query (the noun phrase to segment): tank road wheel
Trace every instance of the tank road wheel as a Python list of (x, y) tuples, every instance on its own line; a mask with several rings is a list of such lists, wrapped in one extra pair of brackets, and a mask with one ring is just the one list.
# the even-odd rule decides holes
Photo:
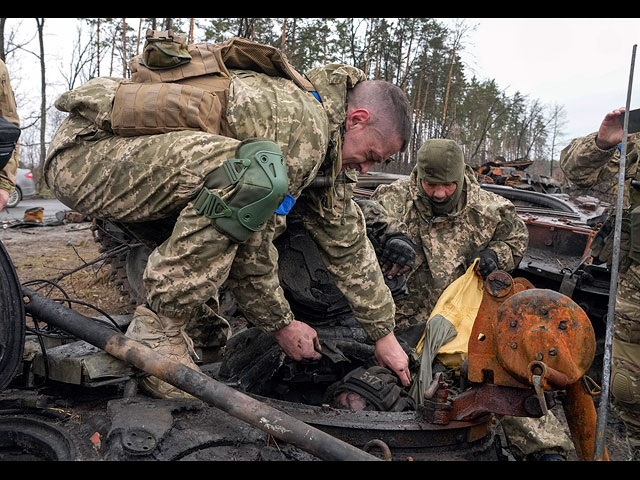
[(10, 383), (22, 361), (25, 336), (25, 312), (19, 280), (12, 262), (1, 241), (0, 244), (0, 392)]
[[(132, 245), (137, 242), (120, 229), (111, 223), (99, 219), (95, 219), (92, 228), (94, 235), (94, 241), (100, 244), (98, 249), (99, 253), (104, 254), (108, 252), (114, 252), (104, 261), (111, 266), (110, 273), (119, 289), (122, 294), (129, 298), (130, 304), (135, 305), (144, 302), (144, 297), (140, 294), (139, 289), (133, 288), (129, 279), (127, 272), (127, 265), (130, 254), (138, 248), (146, 249), (148, 247), (143, 247), (121, 248), (127, 245)], [(139, 261), (134, 263), (139, 266)]]

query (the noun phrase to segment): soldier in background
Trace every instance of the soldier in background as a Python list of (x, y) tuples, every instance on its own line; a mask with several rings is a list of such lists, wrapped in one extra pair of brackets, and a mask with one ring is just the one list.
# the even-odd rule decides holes
[[(258, 73), (260, 69), (229, 68), (214, 61), (238, 45), (246, 50), (239, 58), (279, 59), (276, 49), (237, 39), (218, 45), (200, 44), (192, 46), (170, 34), (149, 32), (145, 60), (132, 63), (132, 72), (139, 76), (182, 74), (194, 70), (204, 73), (187, 83), (126, 82), (100, 77), (58, 99), (55, 107), (70, 113), (52, 140), (44, 168), (47, 184), (66, 205), (81, 213), (116, 222), (142, 222), (180, 213), (170, 237), (150, 254), (144, 276), (147, 303), (138, 307), (126, 335), (195, 369), (192, 341), (184, 330), (188, 320), (206, 315), (223, 330), (226, 322), (217, 315), (218, 288), (228, 279), (244, 316), (255, 326), (272, 333), (286, 354), (295, 360), (320, 358), (317, 331), (295, 318), (279, 284), (276, 249), (271, 241), (286, 227), (286, 215), (294, 202), (306, 227), (320, 248), (325, 263), (371, 341), (375, 342), (377, 362), (392, 369), (406, 386), (409, 382), (408, 357), (393, 335), (395, 306), (366, 233), (364, 219), (351, 197), (356, 170), (363, 172), (407, 147), (411, 126), (407, 95), (389, 82), (366, 81), (363, 71), (342, 64), (313, 68), (300, 83), (279, 74)], [(141, 381), (142, 387), (156, 397), (181, 396), (180, 391), (152, 376)], [(186, 116), (221, 128), (221, 133), (174, 127), (184, 106)], [(122, 135), (115, 132), (119, 98), (115, 92), (132, 87), (121, 100)], [(328, 187), (308, 188), (320, 170), (332, 182)], [(239, 181), (239, 177), (263, 178), (267, 174), (274, 176), (271, 186)], [(212, 119), (210, 105), (199, 118), (206, 100), (215, 107), (219, 98), (226, 103)], [(208, 81), (228, 82), (226, 89), (209, 94)], [(171, 131), (156, 134), (148, 128), (166, 120)], [(163, 99), (176, 102), (163, 108), (148, 109)], [(240, 217), (237, 211), (253, 202), (257, 205)], [(138, 100), (147, 87), (152, 101)], [(145, 68), (156, 59), (159, 70)], [(160, 42), (164, 48), (149, 48)], [(128, 128), (139, 130), (131, 136)]]
[[(408, 295), (397, 301), (396, 336), (403, 336), (403, 331), (418, 329), (422, 331), (437, 301), (446, 288), (464, 273), (475, 259), (479, 258), (478, 271), (484, 278), (496, 269), (511, 271), (517, 267), (527, 247), (528, 233), (526, 226), (517, 214), (514, 205), (508, 200), (496, 194), (482, 190), (472, 169), (465, 164), (462, 151), (455, 141), (444, 139), (430, 139), (423, 144), (418, 153), (417, 164), (408, 179), (398, 180), (389, 185), (379, 185), (370, 200), (358, 202), (380, 244), (384, 245), (392, 236), (390, 232), (406, 233), (416, 247), (415, 269), (407, 275)], [(502, 426), (514, 457), (519, 460), (564, 460), (572, 444), (557, 418), (551, 412), (543, 418), (502, 417)], [(393, 274), (389, 267), (399, 262), (385, 253), (382, 260), (383, 271)]]
[[(443, 139), (431, 139), (426, 141), (419, 151), (416, 166), (407, 179), (398, 180), (389, 185), (380, 185), (370, 199), (380, 204), (392, 219), (385, 220), (391, 224), (387, 231), (405, 231), (417, 247), (417, 257), (414, 270), (407, 279), (410, 295), (397, 301), (396, 324), (401, 330), (426, 321), (443, 291), (457, 278), (464, 274), (474, 258), (480, 257), (480, 270), (484, 277), (496, 269), (511, 271), (518, 265), (528, 244), (528, 232), (525, 224), (518, 216), (512, 203), (500, 196), (481, 189), (471, 168), (465, 165), (461, 149), (454, 141)], [(363, 207), (368, 223), (380, 222), (373, 210)]]
[[(4, 62), (0, 59), (0, 116), (15, 126), (19, 127), (19, 120), (15, 100), (14, 93), (11, 87), (8, 70)], [(18, 150), (17, 146), (10, 152), (0, 152), (0, 155), (6, 155), (10, 158), (4, 167), (0, 167), (0, 211), (5, 207), (8, 202), (11, 191), (15, 188), (18, 164)]]
[[(640, 191), (632, 186), (632, 182), (640, 180), (638, 145), (640, 134), (629, 134), (626, 161), (625, 184), (620, 241), (620, 259), (611, 360), (612, 364), (610, 389), (612, 406), (626, 426), (631, 459), (640, 461)], [(626, 109), (620, 108), (606, 114), (597, 132), (573, 140), (561, 153), (560, 165), (565, 175), (570, 181), (583, 188), (605, 185), (610, 193), (608, 200), (612, 205), (616, 204), (618, 176), (620, 164), (620, 148), (624, 131), (621, 120)], [(610, 264), (613, 248), (613, 213), (593, 239), (592, 252), (595, 259)]]

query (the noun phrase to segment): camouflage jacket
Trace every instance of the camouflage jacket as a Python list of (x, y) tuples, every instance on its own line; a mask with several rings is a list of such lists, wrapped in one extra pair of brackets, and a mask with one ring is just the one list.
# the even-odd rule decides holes
[[(340, 175), (341, 161), (342, 132), (347, 110), (346, 97), (348, 88), (365, 79), (364, 72), (338, 63), (313, 69), (306, 74), (320, 96), (327, 124), (314, 126), (293, 120), (296, 129), (289, 137), (306, 148), (297, 149), (294, 156), (286, 139), (277, 139), (287, 160), (290, 194), (297, 198), (296, 212), (301, 215), (303, 223), (318, 246), (326, 267), (349, 303), (355, 316), (371, 340), (376, 340), (393, 331), (395, 307), (391, 294), (383, 279), (374, 250), (366, 235), (365, 217), (352, 199), (356, 179), (355, 172), (349, 170)], [(280, 290), (274, 293), (274, 299), (280, 306), (275, 312), (285, 312), (279, 318), (261, 307), (263, 300), (257, 301), (277, 279), (277, 268), (265, 273), (261, 278), (255, 279), (255, 263), (244, 268), (236, 261), (231, 276), (239, 288), (234, 288), (234, 294), (242, 304), (245, 312), (249, 306), (250, 317), (264, 328), (270, 330), (282, 327), (292, 315)], [(268, 136), (268, 132), (254, 129), (255, 118), (260, 116), (259, 110), (253, 114), (249, 130), (239, 116), (249, 118), (246, 108), (238, 98), (234, 89), (229, 101), (230, 121), (240, 138), (246, 136)], [(319, 171), (335, 179), (334, 187), (323, 188), (307, 187)], [(326, 143), (321, 149), (318, 145), (318, 138), (324, 138)], [(293, 105), (293, 115), (299, 115)], [(252, 278), (251, 282), (245, 282), (244, 278)], [(321, 126), (322, 132), (316, 131)]]
[[(239, 140), (254, 137), (271, 139), (279, 145), (286, 159), (290, 195), (297, 199), (296, 211), (318, 246), (324, 261), (339, 289), (343, 292), (366, 333), (373, 341), (393, 331), (395, 308), (391, 294), (382, 277), (372, 245), (367, 238), (364, 217), (351, 198), (355, 181), (354, 171), (338, 175), (341, 165), (342, 130), (346, 116), (347, 89), (365, 79), (364, 73), (355, 68), (337, 64), (316, 68), (307, 73), (321, 99), (321, 103), (309, 93), (291, 86), (293, 82), (251, 71), (233, 70), (226, 115)], [(234, 293), (248, 319), (261, 328), (272, 331), (281, 328), (293, 320), (293, 315), (279, 285), (276, 254), (270, 240), (285, 228), (285, 215), (274, 215), (273, 227), (240, 246), (229, 275)], [(46, 170), (51, 159), (60, 151), (83, 143), (84, 138), (97, 138), (110, 135), (110, 110), (117, 82), (112, 79), (95, 79), (79, 89), (65, 94), (56, 103), (57, 108), (71, 113), (52, 141), (47, 157)], [(333, 187), (319, 188), (309, 187), (320, 170), (334, 178), (339, 178)], [(205, 173), (193, 176), (199, 184), (181, 185), (195, 196), (203, 184)], [(226, 158), (217, 158), (215, 150), (209, 154), (219, 166)], [(202, 167), (194, 165), (192, 170)]]
[[(8, 71), (5, 63), (0, 60), (0, 115), (13, 124), (19, 126), (19, 120), (15, 100), (14, 93), (11, 87)], [(18, 148), (17, 146), (8, 163), (0, 172), (0, 189), (11, 191), (15, 187), (18, 164)]]
[[(502, 197), (481, 189), (472, 170), (467, 166), (462, 196), (455, 212), (446, 216), (433, 216), (427, 203), (421, 199), (417, 183), (417, 169), (413, 170), (409, 178), (398, 180), (389, 185), (380, 185), (371, 198), (383, 206), (390, 218), (387, 222), (391, 228), (399, 229), (399, 221), (406, 225), (406, 232), (416, 245), (417, 249), (416, 267), (408, 279), (409, 295), (397, 302), (398, 315), (396, 321), (404, 327), (426, 321), (436, 302), (446, 287), (463, 274), (477, 252), (490, 247), (497, 255), (500, 270), (511, 271), (518, 265), (527, 247), (528, 233), (526, 226), (516, 213), (514, 205)], [(375, 217), (377, 222), (383, 221), (379, 214)]]
[[(604, 151), (596, 146), (595, 140), (597, 131), (586, 136), (574, 139), (561, 153), (560, 166), (568, 180), (580, 188), (588, 189), (588, 193), (614, 205), (617, 200), (617, 176), (620, 165), (620, 149), (616, 146)], [(638, 151), (638, 143), (640, 139), (640, 134), (633, 134), (627, 145), (626, 168), (626, 179), (636, 178), (639, 172), (638, 167), (639, 158)], [(629, 205), (628, 181), (625, 185), (625, 206)]]

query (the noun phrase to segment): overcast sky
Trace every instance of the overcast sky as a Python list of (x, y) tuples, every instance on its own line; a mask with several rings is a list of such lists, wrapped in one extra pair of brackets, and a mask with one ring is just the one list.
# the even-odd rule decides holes
[[(468, 32), (463, 42), (464, 48), (460, 53), (469, 75), (474, 74), (481, 79), (494, 78), (499, 86), (511, 96), (517, 91), (549, 105), (557, 104), (564, 107), (567, 120), (563, 146), (574, 137), (596, 131), (604, 115), (613, 108), (625, 105), (633, 46), (640, 40), (640, 19), (596, 18), (466, 18), (465, 25), (477, 27)], [(55, 38), (55, 42), (47, 42), (48, 56), (53, 57), (55, 67), (47, 69), (50, 75), (58, 73), (58, 66), (64, 61), (61, 53), (71, 48), (76, 35), (77, 19), (48, 18), (45, 23), (48, 41)], [(631, 109), (640, 108), (640, 84), (634, 80), (634, 94), (631, 101)], [(462, 19), (440, 18), (442, 22), (452, 25)], [(634, 79), (640, 80), (640, 67), (636, 63)], [(52, 86), (51, 99), (63, 92)], [(23, 19), (32, 31), (33, 19)], [(32, 75), (37, 80), (39, 74), (37, 70)]]
[[(482, 79), (492, 78), (511, 95), (518, 91), (549, 105), (557, 104), (565, 107), (567, 121), (565, 137), (567, 143), (574, 138), (597, 130), (603, 117), (608, 111), (626, 104), (633, 47), (640, 41), (640, 19), (616, 18), (464, 18), (466, 25), (477, 25), (476, 29), (468, 33), (461, 56), (468, 69)], [(630, 104), (631, 109), (640, 108), (640, 59), (636, 58), (634, 71), (633, 92)]]

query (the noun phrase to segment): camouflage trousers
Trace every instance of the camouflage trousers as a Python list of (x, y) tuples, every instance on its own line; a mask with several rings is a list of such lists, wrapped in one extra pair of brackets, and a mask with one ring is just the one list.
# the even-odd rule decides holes
[(640, 460), (640, 264), (633, 261), (626, 271), (620, 273), (618, 283), (612, 351), (611, 380), (611, 404), (614, 410), (625, 424), (631, 457), (635, 460)]
[[(172, 236), (150, 254), (143, 279), (148, 305), (156, 312), (173, 318), (198, 319), (192, 334), (197, 346), (199, 337), (209, 346), (226, 341), (229, 331), (229, 324), (216, 313), (218, 309), (218, 290), (228, 277), (233, 262), (250, 265), (255, 259), (244, 259), (237, 255), (239, 246), (213, 227), (210, 220), (196, 213), (190, 201), (201, 190), (205, 176), (221, 165), (227, 159), (233, 157), (239, 140), (200, 132), (182, 131), (165, 134), (136, 137), (107, 136), (96, 140), (79, 141), (77, 145), (63, 150), (51, 159), (46, 172), (48, 185), (52, 186), (57, 197), (69, 207), (85, 214), (115, 222), (138, 222), (158, 219), (180, 211)], [(249, 239), (248, 243), (265, 241), (262, 235), (256, 235), (257, 240)], [(266, 229), (274, 230), (273, 219)]]
[(529, 460), (536, 460), (543, 454), (560, 454), (566, 458), (569, 452), (573, 447), (573, 442), (567, 434), (563, 426), (554, 414), (549, 411), (545, 416), (538, 418), (506, 416), (502, 418), (501, 423), (509, 448), (515, 459), (520, 461)]

